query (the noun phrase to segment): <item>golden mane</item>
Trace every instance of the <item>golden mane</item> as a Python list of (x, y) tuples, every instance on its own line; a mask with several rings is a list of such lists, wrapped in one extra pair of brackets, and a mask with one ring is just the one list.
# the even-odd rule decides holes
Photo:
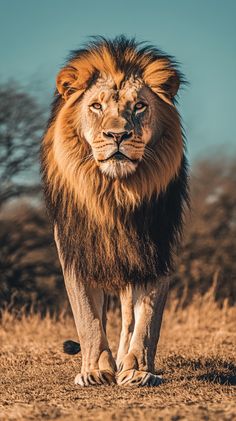
[[(117, 263), (116, 254), (126, 249), (127, 253), (121, 264), (122, 268), (128, 265), (145, 272), (146, 260), (141, 263), (140, 254), (144, 252), (140, 247), (136, 226), (132, 219), (139, 209), (163, 196), (171, 184), (175, 182), (183, 169), (184, 145), (180, 119), (174, 103), (174, 97), (181, 81), (181, 76), (170, 58), (152, 47), (141, 48), (133, 40), (129, 41), (124, 38), (119, 38), (112, 42), (102, 39), (89, 45), (87, 49), (76, 51), (57, 77), (57, 94), (48, 128), (44, 137), (42, 149), (42, 168), (47, 202), (51, 212), (54, 224), (60, 224), (63, 219), (61, 237), (71, 235), (71, 230), (78, 230), (79, 224), (77, 217), (84, 221), (86, 228), (83, 232), (88, 241), (87, 247), (93, 247), (94, 236), (98, 235), (103, 244), (98, 251), (101, 260), (105, 254), (110, 263), (111, 271)], [(138, 75), (159, 97), (159, 116), (165, 123), (165, 133), (154, 148), (154, 157), (145, 160), (131, 177), (113, 180), (105, 176), (98, 168), (95, 161), (87, 158), (91, 152), (88, 144), (83, 137), (83, 133), (78, 139), (78, 133), (75, 129), (75, 105), (89, 86), (94, 82), (99, 74), (111, 75), (118, 89), (125, 79)], [(147, 247), (147, 254), (154, 256), (155, 246), (150, 243)], [(153, 256), (149, 272), (154, 274), (156, 261)], [(119, 285), (121, 267), (115, 285)], [(176, 237), (179, 229), (172, 235)], [(110, 275), (115, 277), (115, 271)], [(67, 247), (74, 247), (68, 243)], [(68, 265), (72, 264), (70, 258)]]
[[(112, 52), (107, 43), (102, 43), (69, 61), (66, 67), (61, 70), (57, 77), (57, 87), (59, 92), (66, 97), (74, 90), (78, 91), (80, 94), (84, 92), (88, 86), (88, 84), (96, 73), (110, 75), (116, 84), (118, 90), (126, 75), (125, 70), (119, 69), (116, 56)], [(175, 95), (179, 86), (179, 78), (168, 57), (158, 57), (158, 60), (153, 60), (153, 57), (148, 50), (142, 54), (132, 46), (124, 50), (123, 61), (134, 69), (138, 68), (142, 76), (144, 82), (165, 101), (171, 105), (170, 97)], [(167, 82), (171, 84), (171, 90), (168, 91), (162, 88)]]

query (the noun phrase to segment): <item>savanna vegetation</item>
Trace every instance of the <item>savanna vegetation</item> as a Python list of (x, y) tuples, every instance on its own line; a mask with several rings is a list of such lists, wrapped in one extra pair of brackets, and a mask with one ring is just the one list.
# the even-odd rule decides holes
[[(165, 314), (161, 337), (156, 358), (156, 371), (163, 376), (163, 384), (156, 388), (145, 388), (110, 386), (79, 388), (73, 384), (75, 373), (80, 370), (81, 361), (80, 356), (69, 356), (62, 353), (62, 342), (68, 338), (76, 339), (76, 331), (71, 317), (62, 314), (59, 319), (51, 318), (48, 313), (42, 320), (38, 312), (24, 317), (18, 320), (10, 313), (4, 310), (0, 329), (1, 354), (0, 363), (0, 421), (50, 420), (67, 421), (83, 420), (88, 421), (97, 420), (101, 421), (138, 420), (234, 420), (236, 411), (235, 396), (236, 374), (235, 349), (235, 329), (236, 309), (225, 302), (220, 309), (214, 298), (214, 287), (203, 296), (195, 295), (191, 303), (183, 309), (179, 307), (178, 299), (171, 300)], [(119, 311), (109, 311), (108, 336), (113, 353), (117, 349), (118, 335), (120, 328)]]

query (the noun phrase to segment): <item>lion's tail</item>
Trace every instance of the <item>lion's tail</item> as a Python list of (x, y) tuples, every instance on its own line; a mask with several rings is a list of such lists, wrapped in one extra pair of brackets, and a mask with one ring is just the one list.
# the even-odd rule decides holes
[(71, 340), (68, 340), (63, 343), (63, 349), (64, 353), (66, 353), (70, 355), (74, 355), (80, 352), (81, 350), (80, 344), (76, 342)]

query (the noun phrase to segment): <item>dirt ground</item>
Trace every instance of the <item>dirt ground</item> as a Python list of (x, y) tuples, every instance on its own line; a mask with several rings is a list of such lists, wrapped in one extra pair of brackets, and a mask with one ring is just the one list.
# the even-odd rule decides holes
[[(184, 310), (179, 309), (176, 301), (169, 302), (169, 307), (166, 311), (156, 361), (157, 372), (163, 375), (164, 383), (155, 388), (120, 387), (116, 386), (81, 388), (73, 384), (74, 377), (79, 370), (81, 362), (80, 356), (69, 356), (62, 353), (62, 342), (67, 339), (77, 339), (73, 322), (70, 318), (61, 316), (58, 322), (47, 317), (42, 321), (37, 314), (17, 320), (9, 312), (4, 311), (0, 329), (0, 420), (33, 420), (56, 420), (60, 421), (91, 420), (106, 421), (135, 420), (236, 420), (236, 366), (235, 355), (236, 335), (235, 331), (236, 310), (225, 305), (220, 310), (208, 293), (203, 299), (197, 297), (193, 303)], [(109, 314), (108, 334), (112, 350), (115, 354), (120, 326), (119, 312)]]

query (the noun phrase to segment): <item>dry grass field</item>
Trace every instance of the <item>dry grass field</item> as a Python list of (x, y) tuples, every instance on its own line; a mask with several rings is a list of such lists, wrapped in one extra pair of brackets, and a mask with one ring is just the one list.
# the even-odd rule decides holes
[[(185, 309), (179, 308), (177, 301), (170, 301), (165, 316), (156, 361), (156, 371), (162, 374), (164, 381), (161, 386), (154, 388), (128, 388), (115, 386), (94, 388), (80, 388), (73, 385), (73, 379), (81, 364), (80, 356), (66, 356), (62, 351), (62, 342), (68, 338), (77, 339), (72, 318), (61, 316), (59, 320), (54, 320), (49, 317), (42, 319), (36, 314), (18, 320), (5, 310), (3, 314), (0, 330), (1, 355), (0, 364), (0, 420), (56, 420), (60, 421), (91, 420), (105, 421), (113, 420), (236, 420), (236, 396), (235, 392), (236, 378), (235, 344), (236, 340), (235, 328), (236, 309), (228, 306), (226, 302), (220, 309), (212, 297), (212, 290), (202, 298), (198, 297)], [(116, 349), (120, 324), (119, 312), (111, 312), (109, 316), (108, 333), (112, 350)]]

